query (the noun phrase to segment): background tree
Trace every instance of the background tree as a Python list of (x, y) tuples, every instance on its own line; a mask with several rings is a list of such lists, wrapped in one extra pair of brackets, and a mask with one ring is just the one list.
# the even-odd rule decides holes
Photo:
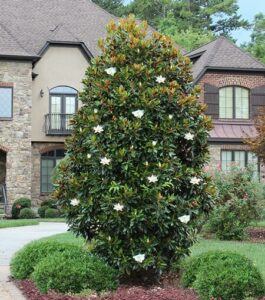
[(118, 16), (122, 15), (124, 9), (123, 0), (91, 0), (95, 3), (112, 14)]
[(108, 27), (108, 35), (106, 40), (100, 43), (102, 55), (93, 60), (87, 71), (83, 82), (85, 87), (81, 97), (83, 105), (75, 116), (73, 122), (73, 133), (67, 143), (67, 159), (61, 166), (54, 195), (65, 210), (67, 221), (72, 231), (83, 236), (87, 241), (93, 239), (94, 252), (106, 258), (109, 264), (119, 269), (122, 274), (158, 274), (167, 270), (182, 257), (187, 254), (194, 241), (198, 218), (211, 209), (213, 189), (208, 176), (202, 171), (208, 158), (208, 132), (212, 127), (210, 119), (203, 114), (204, 108), (198, 100), (199, 90), (193, 87), (190, 61), (175, 48), (171, 39), (158, 33), (148, 38), (146, 24), (138, 25), (132, 16), (116, 25), (112, 22)]
[(253, 27), (253, 30), (251, 36), (251, 40), (250, 42), (243, 45), (241, 46), (262, 62), (265, 63), (265, 15), (261, 13), (260, 13), (255, 16)]

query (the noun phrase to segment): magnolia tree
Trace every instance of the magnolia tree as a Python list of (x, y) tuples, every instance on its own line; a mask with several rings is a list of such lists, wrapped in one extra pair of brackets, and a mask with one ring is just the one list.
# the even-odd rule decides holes
[(54, 195), (65, 210), (68, 223), (72, 231), (83, 236), (88, 240), (93, 240), (93, 252), (103, 257), (122, 274), (159, 274), (167, 270), (183, 256), (189, 254), (189, 248), (193, 245), (197, 221), (201, 214), (210, 211), (212, 204), (212, 196), (214, 192), (209, 179), (202, 171), (208, 156), (207, 139), (211, 124), (210, 120), (203, 114), (204, 108), (198, 101), (199, 89), (193, 87), (189, 59), (181, 55), (180, 51), (169, 38), (156, 33), (151, 36), (145, 23), (139, 25), (132, 16), (118, 24), (110, 23), (106, 40), (99, 42), (103, 54), (92, 61), (84, 80), (84, 90), (81, 95), (83, 105), (72, 121), (73, 133), (67, 144), (67, 158), (60, 166)]

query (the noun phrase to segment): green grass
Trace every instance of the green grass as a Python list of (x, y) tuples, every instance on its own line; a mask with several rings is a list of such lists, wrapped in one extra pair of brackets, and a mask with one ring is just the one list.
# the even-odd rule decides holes
[(53, 222), (60, 223), (64, 223), (67, 221), (63, 218), (39, 218), (38, 221), (41, 222)]
[(265, 220), (261, 220), (261, 221), (252, 222), (250, 227), (265, 227)]
[(0, 229), (2, 228), (17, 227), (33, 225), (37, 225), (40, 223), (36, 220), (30, 220), (25, 219), (21, 220), (0, 220)]
[(250, 259), (257, 267), (260, 271), (265, 281), (265, 245), (256, 243), (244, 242), (228, 241), (210, 240), (206, 240), (202, 239), (192, 247), (192, 255), (197, 255), (204, 252), (212, 250), (223, 250), (236, 252), (240, 254), (244, 255)]
[(48, 237), (40, 239), (43, 240), (55, 240), (59, 242), (65, 242), (67, 243), (81, 245), (81, 246), (85, 244), (85, 240), (84, 239), (80, 237), (76, 237), (73, 233), (69, 232), (66, 232), (68, 233), (64, 233), (55, 235)]

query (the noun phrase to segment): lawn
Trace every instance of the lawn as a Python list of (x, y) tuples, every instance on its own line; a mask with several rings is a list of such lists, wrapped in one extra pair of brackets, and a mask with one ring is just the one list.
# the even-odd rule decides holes
[(39, 225), (39, 221), (35, 219), (29, 220), (25, 219), (23, 219), (18, 220), (0, 220), (0, 229), (2, 228), (17, 227), (24, 226), (35, 225)]

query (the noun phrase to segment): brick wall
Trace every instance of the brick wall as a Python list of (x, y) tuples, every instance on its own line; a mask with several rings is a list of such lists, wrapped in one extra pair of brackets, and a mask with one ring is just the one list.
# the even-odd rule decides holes
[(265, 73), (245, 72), (237, 72), (211, 71), (207, 71), (207, 73), (196, 83), (202, 87), (202, 91), (200, 99), (203, 103), (204, 96), (204, 92), (203, 89), (204, 83), (208, 83), (215, 86), (219, 88), (226, 86), (232, 85), (241, 86), (250, 89), (252, 89), (259, 86), (265, 85)]

